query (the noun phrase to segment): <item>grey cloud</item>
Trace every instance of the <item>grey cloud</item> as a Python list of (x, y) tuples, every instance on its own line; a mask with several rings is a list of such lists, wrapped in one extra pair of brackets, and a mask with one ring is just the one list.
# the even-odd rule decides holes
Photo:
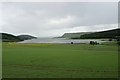
[[(95, 30), (99, 30), (101, 29), (100, 26), (94, 26), (97, 25), (103, 25), (104, 27), (104, 29), (110, 29), (114, 27), (117, 27), (111, 24), (118, 24), (117, 23), (117, 12), (118, 14), (117, 10), (118, 6), (117, 3), (111, 2), (102, 2), (104, 3), (96, 2), (85, 3), (83, 2), (77, 2), (79, 3), (73, 2), (69, 3), (69, 2), (64, 3), (60, 2), (58, 3), (54, 2), (50, 3), (36, 2), (20, 2), (18, 3), (3, 3), (2, 9), (3, 17), (3, 22), (6, 24), (2, 24), (2, 28), (3, 32), (8, 32), (16, 34), (27, 33), (42, 37), (47, 36), (58, 36), (64, 33), (65, 32), (69, 32), (73, 29), (80, 32), (86, 29), (86, 30), (91, 31)], [(106, 26), (106, 24), (110, 24), (112, 25), (113, 27)], [(77, 28), (81, 30), (76, 30)], [(78, 28), (78, 26), (80, 27), (82, 28)], [(90, 27), (93, 26), (95, 27)]]

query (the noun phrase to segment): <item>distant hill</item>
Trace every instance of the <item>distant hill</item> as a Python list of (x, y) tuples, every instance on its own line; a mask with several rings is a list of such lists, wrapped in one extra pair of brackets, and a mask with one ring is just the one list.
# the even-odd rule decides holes
[(19, 38), (24, 40), (33, 39), (37, 39), (37, 37), (35, 37), (28, 35), (20, 35), (16, 37), (20, 37)]
[(93, 33), (91, 32), (81, 32), (79, 33), (66, 33), (62, 36), (60, 37), (63, 38), (71, 38), (80, 37), (81, 35)]
[(0, 40), (1, 38), (3, 42), (18, 42), (30, 39), (37, 38), (29, 35), (25, 35), (15, 36), (11, 34), (5, 33), (0, 33)]
[(1, 38), (3, 42), (15, 42), (24, 41), (18, 37), (11, 34), (4, 33), (0, 33), (0, 35), (2, 35), (0, 38), (0, 40)]
[(120, 36), (120, 29), (114, 29), (112, 30), (102, 31), (89, 34), (85, 34), (80, 36), (81, 39), (93, 39), (106, 38), (115, 38), (116, 36)]

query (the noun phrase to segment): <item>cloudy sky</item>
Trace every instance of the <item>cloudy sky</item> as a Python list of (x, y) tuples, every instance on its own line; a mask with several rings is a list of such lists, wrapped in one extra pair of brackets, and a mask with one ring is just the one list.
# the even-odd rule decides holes
[(117, 22), (118, 20), (118, 3), (116, 2), (44, 2), (4, 2), (0, 8), (2, 13), (0, 21), (0, 27), (3, 29), (0, 29), (0, 32), (4, 32), (9, 33), (16, 35), (23, 34), (29, 34), (40, 37), (51, 37), (60, 36), (65, 33), (76, 32), (90, 32), (108, 30), (118, 28)]

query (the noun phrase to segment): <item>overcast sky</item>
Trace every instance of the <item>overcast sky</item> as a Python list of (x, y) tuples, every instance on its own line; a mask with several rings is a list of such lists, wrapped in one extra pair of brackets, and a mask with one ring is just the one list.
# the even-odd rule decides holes
[(2, 12), (0, 25), (2, 29), (0, 29), (0, 32), (5, 32), (17, 35), (22, 34), (30, 34), (39, 37), (51, 37), (60, 36), (65, 33), (76, 32), (88, 32), (92, 31), (92, 32), (96, 31), (100, 31), (113, 29), (118, 28), (118, 23), (117, 25), (118, 17), (118, 3), (112, 2), (102, 2), (104, 3), (96, 2), (70, 2), (50, 2), (46, 3), (40, 2), (4, 2), (3, 4), (2, 2), (2, 7), (0, 7), (1, 10), (2, 8)]

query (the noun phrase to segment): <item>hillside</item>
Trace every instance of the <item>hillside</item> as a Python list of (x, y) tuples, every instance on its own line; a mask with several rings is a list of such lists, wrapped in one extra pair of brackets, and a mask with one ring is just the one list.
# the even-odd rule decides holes
[(89, 34), (85, 34), (80, 36), (81, 39), (93, 39), (106, 38), (115, 38), (116, 36), (120, 36), (120, 29), (112, 29), (114, 30), (109, 30), (105, 31), (97, 32)]
[(79, 33), (66, 33), (62, 36), (60, 37), (65, 38), (69, 38), (80, 37), (82, 35), (86, 34), (90, 34), (92, 32), (81, 32)]
[(34, 37), (29, 35), (20, 35), (16, 37), (20, 37), (18, 38), (25, 40), (32, 39), (36, 39), (38, 37)]
[(21, 39), (18, 37), (11, 34), (4, 33), (0, 33), (0, 35), (2, 35), (0, 38), (0, 40), (1, 38), (3, 42), (16, 42), (23, 41), (23, 39)]
[(18, 42), (30, 39), (35, 39), (37, 38), (29, 35), (23, 35), (15, 36), (11, 34), (5, 33), (0, 33), (1, 37), (0, 35), (0, 40), (1, 38), (3, 42)]

